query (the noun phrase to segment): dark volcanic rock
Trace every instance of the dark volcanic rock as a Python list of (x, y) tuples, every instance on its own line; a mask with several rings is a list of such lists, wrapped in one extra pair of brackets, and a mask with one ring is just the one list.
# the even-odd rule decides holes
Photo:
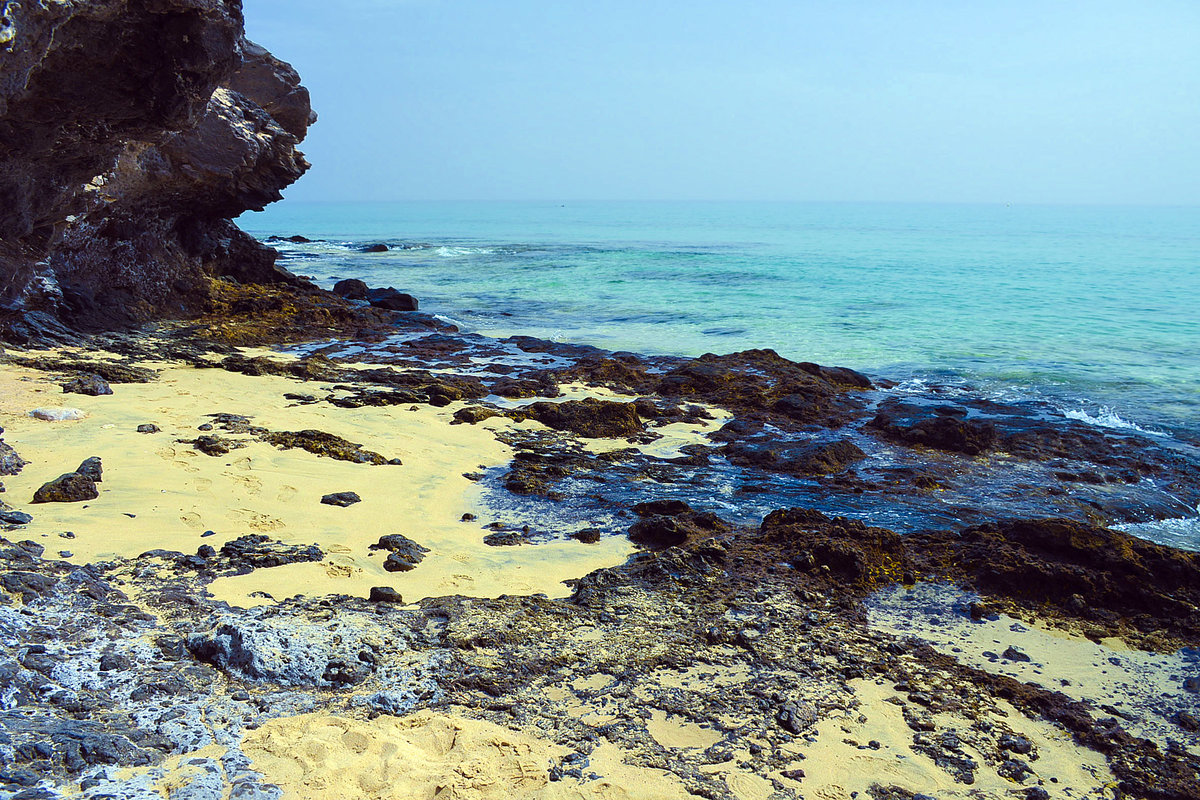
[(388, 252), (390, 248), (386, 244), (378, 243), (366, 245), (359, 247), (360, 252), (367, 253), (377, 253)]
[(97, 375), (82, 375), (69, 380), (61, 386), (64, 393), (73, 393), (92, 396), (112, 395), (113, 391), (106, 380)]
[(369, 290), (366, 298), (372, 306), (389, 310), (406, 312), (418, 310), (418, 302), (416, 298), (409, 294), (404, 293), (392, 287)]
[(713, 513), (709, 512), (700, 513), (689, 510), (672, 516), (658, 515), (646, 516), (634, 523), (629, 530), (629, 537), (631, 541), (651, 549), (661, 549), (679, 545), (730, 530), (730, 526)]
[(890, 440), (909, 445), (919, 445), (976, 456), (990, 449), (997, 442), (996, 427), (989, 421), (969, 419), (967, 409), (957, 406), (938, 405), (934, 406), (901, 401), (893, 398), (880, 405), (877, 415), (867, 424)]
[(509, 412), (509, 416), (519, 421), (532, 418), (556, 430), (573, 432), (581, 436), (592, 438), (609, 438), (633, 436), (644, 431), (644, 427), (633, 403), (624, 403), (586, 398), (578, 401), (552, 402), (538, 402)]
[(102, 482), (102, 476), (103, 472), (101, 458), (94, 456), (86, 459), (82, 462), (75, 472), (88, 478), (97, 483)]
[(773, 437), (761, 437), (748, 440), (733, 442), (723, 447), (723, 452), (731, 463), (741, 466), (752, 466), (771, 471), (811, 475), (824, 475), (839, 472), (851, 464), (866, 457), (865, 453), (853, 443), (845, 440), (826, 443), (806, 442), (798, 443), (773, 441)]
[(36, 491), (32, 503), (68, 502), (79, 502), (97, 498), (99, 494), (95, 483), (92, 479), (78, 473), (72, 472), (63, 475), (56, 479), (45, 484)]
[(377, 544), (369, 546), (371, 550), (383, 550), (389, 552), (384, 564), (385, 569), (392, 572), (412, 570), (419, 563), (423, 560), (429, 549), (400, 534), (392, 534), (381, 537)]
[(277, 253), (256, 243), (229, 221), (245, 210), (262, 208), (305, 171), (307, 164), (295, 148), (313, 117), (295, 71), (243, 37), (240, 4), (193, 0), (138, 3), (127, 0), (98, 0), (89, 3), (7, 4), (4, 18), (16, 35), (3, 46), (0, 81), (0, 300), (9, 305), (0, 315), (0, 331), (15, 339), (69, 336), (58, 320), (89, 328), (124, 324), (164, 315), (188, 315), (203, 309), (208, 295), (206, 276), (228, 274), (242, 281), (295, 281), (274, 265)]
[(1144, 633), (1159, 630), (1194, 641), (1200, 639), (1200, 555), (1155, 544), (1121, 532), (1061, 519), (1007, 521), (969, 528), (957, 536), (945, 534), (915, 537), (909, 549), (914, 552), (919, 548), (930, 569), (971, 585), (983, 593), (1008, 598), (1033, 607), (1051, 607), (1061, 614), (1091, 620), (1109, 626), (1128, 624)]
[(11, 446), (0, 440), (0, 475), (17, 475), (27, 463), (16, 452)]
[(390, 460), (377, 453), (364, 449), (359, 445), (327, 432), (309, 429), (295, 432), (264, 432), (259, 438), (281, 449), (300, 448), (316, 455), (356, 463), (363, 463), (376, 465), (397, 464), (398, 460)]
[(160, 432), (160, 428), (156, 425), (151, 423), (145, 423), (137, 426), (137, 433), (152, 434)]
[(366, 300), (368, 296), (369, 288), (366, 283), (358, 279), (346, 279), (336, 282), (331, 290), (336, 294), (347, 299), (356, 300)]
[(324, 504), (345, 507), (361, 502), (361, 497), (354, 492), (338, 492), (322, 496), (320, 503)]
[(760, 532), (766, 540), (781, 548), (793, 566), (802, 571), (824, 574), (840, 583), (861, 588), (869, 588), (900, 582), (911, 566), (902, 537), (887, 529), (867, 526), (860, 521), (841, 517), (832, 518), (812, 509), (794, 508), (771, 512), (762, 522)]
[(375, 603), (386, 603), (403, 604), (403, 599), (401, 594), (393, 588), (389, 587), (371, 587), (368, 600)]

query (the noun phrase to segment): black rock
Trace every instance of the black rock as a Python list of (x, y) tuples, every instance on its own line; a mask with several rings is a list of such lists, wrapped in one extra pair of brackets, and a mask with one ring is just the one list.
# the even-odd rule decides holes
[(378, 289), (371, 289), (366, 296), (372, 306), (395, 311), (417, 311), (419, 305), (417, 299), (411, 295), (403, 293), (392, 287)]
[(1001, 750), (1007, 750), (1018, 754), (1025, 755), (1029, 754), (1032, 750), (1033, 746), (1031, 742), (1025, 737), (1013, 734), (1006, 734), (999, 739), (998, 745)]
[(386, 245), (381, 243), (373, 243), (375, 244), (365, 245), (359, 248), (360, 252), (367, 253), (377, 253), (388, 252), (390, 248)]
[(78, 474), (90, 479), (96, 483), (102, 482), (102, 463), (100, 457), (94, 456), (88, 458), (82, 462), (75, 472)]
[(0, 440), (0, 475), (17, 475), (27, 463), (12, 449), (14, 448)]
[(156, 424), (147, 423), (138, 425), (137, 429), (137, 433), (152, 434), (160, 432), (160, 428)]
[(25, 525), (30, 523), (34, 519), (31, 515), (21, 512), (9, 509), (0, 509), (0, 524), (13, 525)]
[(58, 478), (45, 484), (37, 490), (32, 501), (34, 504), (54, 502), (80, 502), (97, 498), (99, 493), (93, 480), (78, 473), (73, 472), (62, 475)]
[(1024, 662), (1031, 662), (1031, 657), (1014, 646), (1010, 646), (1001, 654), (1003, 658), (1011, 661)]
[(346, 507), (362, 501), (358, 493), (352, 492), (342, 492), (324, 495), (320, 501), (323, 504), (332, 505), (342, 507)]
[(631, 508), (639, 517), (664, 516), (675, 516), (689, 512), (693, 510), (685, 501), (674, 499), (643, 502), (635, 505)]
[(599, 541), (602, 533), (600, 529), (596, 528), (587, 528), (573, 532), (570, 536), (576, 540), (588, 544), (593, 544)]
[(429, 549), (400, 534), (392, 534), (381, 537), (377, 544), (369, 546), (371, 550), (385, 550), (389, 553), (383, 566), (388, 571), (394, 572), (411, 570), (423, 560)]
[(74, 393), (91, 396), (112, 395), (113, 391), (106, 380), (97, 375), (90, 374), (78, 376), (61, 385), (64, 393)]
[(366, 283), (358, 279), (343, 279), (334, 284), (333, 289), (334, 293), (344, 298), (352, 300), (365, 300), (368, 298), (369, 288)]
[(403, 599), (400, 593), (391, 587), (372, 587), (368, 598), (370, 602), (381, 603), (386, 603), (403, 604)]

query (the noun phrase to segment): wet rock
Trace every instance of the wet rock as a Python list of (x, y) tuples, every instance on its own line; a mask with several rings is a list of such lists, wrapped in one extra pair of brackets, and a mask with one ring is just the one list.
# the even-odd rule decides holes
[(384, 569), (392, 572), (413, 570), (424, 558), (429, 549), (400, 534), (389, 534), (381, 537), (377, 543), (370, 546), (370, 550), (382, 550), (388, 553), (384, 563)]
[(149, 434), (160, 433), (160, 428), (156, 425), (151, 423), (139, 424), (136, 429), (138, 433)]
[(777, 472), (811, 475), (824, 475), (840, 472), (853, 463), (866, 458), (866, 454), (854, 444), (846, 440), (823, 443), (810, 442), (794, 443), (776, 441), (744, 441), (732, 442), (723, 448), (722, 452), (731, 463), (741, 466), (751, 466)]
[(73, 472), (62, 475), (58, 478), (45, 484), (37, 490), (32, 500), (34, 504), (57, 502), (81, 502), (94, 499), (100, 496), (95, 483), (92, 479), (78, 473)]
[(633, 506), (631, 510), (640, 517), (665, 516), (676, 516), (694, 511), (684, 500), (672, 499), (664, 499), (639, 503)]
[(365, 253), (379, 253), (388, 252), (389, 248), (386, 244), (380, 243), (374, 243), (372, 244), (364, 245), (359, 248), (359, 251)]
[(404, 602), (401, 593), (390, 587), (371, 587), (368, 601), (375, 603), (382, 603), (403, 604)]
[(332, 290), (336, 294), (349, 300), (366, 300), (368, 296), (369, 288), (366, 283), (358, 279), (344, 279), (335, 283)]
[(90, 479), (96, 483), (102, 482), (102, 463), (100, 457), (94, 456), (86, 459), (82, 462), (75, 472), (78, 474)]
[(320, 501), (323, 504), (345, 507), (361, 502), (361, 497), (354, 492), (340, 492), (338, 493), (328, 494), (323, 496)]
[(410, 312), (418, 310), (419, 304), (415, 297), (391, 287), (369, 290), (367, 297), (368, 302), (375, 307), (393, 311)]
[(597, 528), (586, 528), (571, 533), (571, 538), (586, 544), (593, 544), (599, 542), (603, 532)]
[(868, 423), (868, 427), (877, 431), (886, 439), (908, 445), (918, 445), (976, 456), (988, 450), (997, 442), (996, 428), (991, 422), (967, 418), (968, 410), (958, 406), (939, 405), (935, 406), (891, 398), (880, 405), (877, 415)]
[(578, 401), (552, 402), (538, 402), (509, 412), (509, 416), (518, 421), (533, 419), (555, 430), (572, 432), (587, 438), (612, 438), (632, 436), (644, 431), (644, 426), (633, 404), (586, 398)]
[(72, 393), (93, 396), (113, 395), (113, 392), (108, 382), (97, 375), (92, 374), (78, 376), (62, 384), (63, 393)]

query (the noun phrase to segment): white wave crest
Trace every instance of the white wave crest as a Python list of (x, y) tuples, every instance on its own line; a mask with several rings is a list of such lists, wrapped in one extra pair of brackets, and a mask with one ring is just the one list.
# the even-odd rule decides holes
[(1191, 551), (1200, 551), (1200, 516), (1192, 517), (1175, 518), (1139, 523), (1131, 523), (1112, 526), (1113, 528), (1157, 543)]
[(433, 253), (439, 257), (450, 258), (457, 258), (474, 255), (489, 255), (495, 252), (494, 248), (480, 247), (454, 246), (440, 246), (433, 249)]
[(1064, 408), (1059, 410), (1068, 418), (1081, 421), (1094, 426), (1120, 429), (1133, 430), (1155, 436), (1166, 436), (1162, 432), (1142, 427), (1136, 423), (1125, 420), (1113, 409), (1107, 406), (1099, 408), (1094, 414), (1084, 409), (1076, 409)]

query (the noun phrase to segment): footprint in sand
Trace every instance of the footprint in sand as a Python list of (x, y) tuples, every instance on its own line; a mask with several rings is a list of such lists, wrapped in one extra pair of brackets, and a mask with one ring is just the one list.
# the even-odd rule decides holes
[(196, 478), (192, 480), (192, 488), (198, 492), (207, 492), (211, 490), (212, 484), (212, 480), (205, 478)]
[(198, 513), (192, 512), (188, 512), (181, 515), (180, 518), (181, 522), (189, 527), (189, 528), (196, 529), (203, 527), (202, 517)]
[(270, 532), (287, 526), (281, 519), (247, 509), (233, 509), (231, 513), (237, 518), (240, 523), (257, 532)]
[(224, 475), (228, 476), (233, 483), (244, 491), (247, 495), (254, 496), (261, 494), (262, 488), (262, 481), (253, 475), (237, 475), (226, 472)]
[(355, 573), (361, 571), (348, 565), (332, 564), (325, 564), (325, 571), (330, 578), (349, 578)]
[(278, 502), (290, 502), (298, 493), (298, 488), (291, 486), (285, 485), (280, 487), (277, 497)]

